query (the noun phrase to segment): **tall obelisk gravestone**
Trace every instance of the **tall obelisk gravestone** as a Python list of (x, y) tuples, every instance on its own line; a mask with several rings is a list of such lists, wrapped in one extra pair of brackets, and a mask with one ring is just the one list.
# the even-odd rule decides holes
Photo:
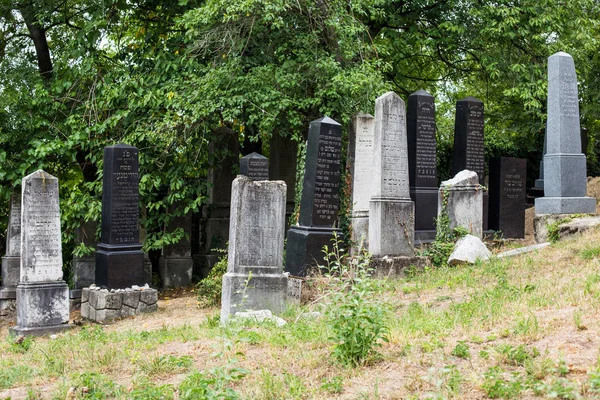
[(20, 278), (21, 226), (21, 193), (13, 192), (11, 199), (11, 203), (6, 240), (6, 254), (2, 259), (1, 275), (2, 277), (2, 286), (0, 286), (0, 311), (5, 310), (15, 303), (16, 297), (16, 288)]
[(415, 202), (415, 241), (420, 242), (434, 241), (436, 232), (435, 219), (437, 215), (438, 190), (437, 181), (436, 134), (435, 110), (434, 97), (422, 89), (408, 96), (407, 119), (408, 149), (409, 164), (410, 192), (411, 199)]
[(412, 257), (414, 253), (414, 203), (410, 198), (405, 105), (403, 100), (393, 92), (389, 92), (376, 99), (375, 112), (375, 128), (373, 152), (374, 158), (374, 194), (370, 201), (369, 216), (369, 252), (376, 258), (400, 256)]
[(285, 307), (287, 284), (287, 278), (283, 273), (283, 249), (285, 229), (286, 185), (284, 181), (255, 181), (245, 176), (239, 175), (232, 184), (228, 262), (227, 272), (223, 277), (221, 319), (222, 323), (239, 311), (254, 310), (269, 310), (273, 312), (282, 312)]
[(143, 270), (144, 256), (142, 246), (139, 242), (139, 168), (138, 151), (136, 147), (123, 144), (105, 147), (104, 152), (104, 169), (103, 182), (101, 242), (96, 253), (96, 285), (105, 286), (110, 289), (122, 289), (145, 283)]
[[(484, 131), (484, 106), (483, 102), (471, 96), (458, 101), (456, 105), (455, 127), (452, 169), (452, 174), (455, 175), (466, 169), (477, 173), (479, 180), (479, 184), (485, 186)], [(483, 231), (488, 231), (488, 207), (489, 199), (488, 192), (484, 190), (483, 197)]]
[(544, 197), (535, 199), (535, 215), (549, 214), (596, 213), (596, 199), (591, 197), (586, 197), (587, 182), (586, 175), (586, 157), (581, 151), (581, 135), (579, 113), (577, 78), (573, 59), (568, 53), (560, 52), (548, 57), (548, 93), (547, 108), (548, 112), (547, 131), (547, 151), (544, 157)]
[(309, 134), (305, 159), (305, 168), (300, 209), (299, 225), (292, 226), (288, 232), (286, 254), (285, 270), (292, 275), (299, 276), (305, 275), (309, 267), (323, 264), (324, 257), (323, 250), (324, 246), (332, 247), (332, 239), (335, 231), (341, 238), (341, 230), (334, 228), (339, 210), (339, 191), (341, 156), (341, 125), (327, 116), (310, 123)]
[(369, 204), (373, 191), (373, 146), (375, 121), (372, 115), (363, 113), (359, 113), (353, 117), (349, 143), (350, 148), (348, 158), (353, 160), (350, 166), (353, 180), (352, 193), (352, 214), (351, 218), (352, 230), (352, 254), (356, 254), (361, 249), (368, 249)]
[(11, 333), (17, 335), (43, 335), (69, 328), (69, 288), (63, 279), (62, 264), (61, 236), (58, 179), (42, 170), (38, 170), (22, 179), (21, 252), (20, 282), (17, 286), (17, 325), (9, 329)]

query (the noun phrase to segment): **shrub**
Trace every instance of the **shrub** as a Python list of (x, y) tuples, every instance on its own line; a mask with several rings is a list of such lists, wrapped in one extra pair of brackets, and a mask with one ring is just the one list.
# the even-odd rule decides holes
[(196, 287), (197, 299), (199, 307), (203, 308), (217, 306), (221, 305), (222, 283), (223, 276), (227, 270), (227, 255), (223, 255), (213, 267), (207, 277), (198, 283)]

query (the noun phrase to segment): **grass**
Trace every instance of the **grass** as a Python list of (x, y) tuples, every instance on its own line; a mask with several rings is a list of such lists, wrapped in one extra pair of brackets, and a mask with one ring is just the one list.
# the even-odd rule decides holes
[(536, 396), (568, 399), (600, 397), (600, 339), (595, 334), (600, 328), (600, 280), (598, 250), (589, 243), (600, 243), (600, 232), (591, 232), (584, 236), (559, 242), (539, 252), (462, 267), (430, 269), (395, 281), (381, 281), (383, 299), (390, 307), (388, 343), (382, 343), (378, 358), (369, 364), (355, 368), (343, 367), (332, 359), (331, 326), (324, 311), (326, 298), (312, 305), (310, 309), (324, 312), (321, 320), (298, 317), (307, 308), (291, 308), (282, 315), (289, 323), (280, 329), (271, 324), (248, 321), (219, 326), (217, 308), (196, 309), (194, 299), (186, 303), (184, 298), (161, 302), (161, 309), (158, 313), (104, 327), (86, 325), (52, 339), (48, 338), (27, 339), (18, 344), (9, 339), (0, 341), (0, 398), (68, 398), (72, 399), (189, 398), (296, 399), (348, 398), (357, 399), (394, 398), (530, 398)]

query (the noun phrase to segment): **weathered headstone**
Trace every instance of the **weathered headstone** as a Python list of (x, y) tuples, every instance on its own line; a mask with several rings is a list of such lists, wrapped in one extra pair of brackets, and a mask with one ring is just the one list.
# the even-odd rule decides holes
[(21, 216), (21, 193), (13, 192), (10, 204), (10, 210), (6, 240), (6, 254), (2, 259), (1, 275), (2, 277), (2, 286), (0, 286), (0, 311), (5, 310), (14, 305), (16, 298), (16, 288), (20, 278)]
[(482, 237), (483, 217), (483, 188), (479, 183), (479, 179), (476, 172), (467, 170), (463, 170), (457, 174), (452, 179), (442, 182), (439, 189), (438, 208), (438, 223), (437, 228), (438, 232), (443, 229), (441, 222), (447, 215), (449, 222), (449, 232), (453, 232), (456, 227), (461, 226), (467, 229), (471, 234), (480, 238)]
[(405, 256), (412, 257), (414, 253), (414, 203), (410, 198), (407, 136), (406, 131), (406, 114), (404, 101), (394, 92), (388, 92), (376, 99), (375, 112), (375, 129), (373, 151), (373, 156), (374, 171), (373, 175), (374, 189), (370, 202), (369, 215), (369, 252), (376, 258), (381, 258), (385, 256)]
[[(483, 102), (471, 96), (457, 102), (456, 106), (455, 127), (453, 155), (452, 172), (453, 176), (466, 169), (477, 173), (480, 185), (485, 185), (484, 131), (484, 106)], [(488, 205), (489, 199), (487, 191), (483, 192), (483, 230), (488, 231)]]
[(269, 159), (260, 154), (254, 152), (241, 158), (240, 163), (240, 175), (246, 176), (255, 181), (269, 180)]
[(587, 182), (586, 175), (586, 157), (581, 151), (581, 136), (579, 114), (577, 79), (573, 58), (568, 53), (560, 52), (548, 57), (548, 93), (547, 108), (548, 112), (547, 133), (547, 151), (544, 157), (544, 197), (535, 199), (535, 205), (536, 215), (549, 214), (596, 213), (596, 199), (591, 197), (586, 197)]
[[(74, 256), (72, 261), (73, 277), (73, 288), (70, 292), (70, 299), (79, 299), (81, 296), (81, 290), (86, 287), (88, 287), (95, 282), (95, 269), (96, 263), (95, 256), (92, 252), (92, 254), (81, 256)], [(87, 221), (78, 228), (76, 230), (76, 239), (77, 243), (82, 243), (86, 246), (91, 247), (95, 246), (96, 242), (96, 237), (95, 237), (97, 225), (95, 221)]]
[(435, 106), (433, 96), (422, 89), (408, 96), (407, 119), (408, 151), (409, 162), (410, 192), (411, 198), (415, 203), (415, 240), (420, 243), (435, 240), (435, 219), (437, 215), (437, 202), (438, 198), (437, 175)]
[(526, 160), (507, 157), (499, 157), (490, 159), (489, 180), (489, 225), (490, 229), (501, 232), (503, 238), (524, 238), (525, 228), (526, 182)]
[(285, 209), (286, 187), (284, 181), (254, 181), (244, 176), (237, 176), (232, 185), (231, 219), (229, 239), (228, 266), (227, 273), (223, 276), (222, 295), (221, 322), (225, 322), (237, 312), (249, 310), (269, 310), (273, 312), (284, 311), (287, 294), (287, 278), (283, 273), (283, 248), (285, 228)]
[[(183, 231), (183, 236), (177, 243), (168, 245), (163, 248), (161, 257), (159, 260), (159, 275), (163, 288), (172, 288), (186, 286), (192, 283), (193, 261), (191, 254), (191, 242), (190, 242), (192, 223), (191, 213), (187, 215), (172, 217), (168, 226), (168, 231), (173, 231), (178, 230)], [(174, 205), (173, 209), (177, 208)]]
[(359, 113), (353, 117), (352, 124), (349, 136), (349, 150), (348, 155), (350, 171), (353, 179), (352, 190), (352, 215), (351, 219), (352, 229), (352, 254), (356, 254), (361, 249), (368, 249), (369, 202), (373, 192), (373, 145), (375, 121), (373, 116), (369, 114)]
[(295, 204), (296, 182), (297, 151), (298, 149), (297, 142), (292, 139), (286, 137), (282, 137), (274, 133), (269, 144), (270, 149), (269, 158), (270, 167), (269, 180), (281, 180), (285, 181), (287, 186), (286, 209), (286, 232), (290, 227), (289, 222), (294, 212)]
[(96, 265), (95, 278), (97, 286), (105, 286), (111, 289), (122, 289), (144, 283), (144, 254), (139, 240), (140, 236), (139, 213), (139, 169), (138, 148), (123, 144), (105, 147), (104, 154), (101, 242), (96, 253)]
[(339, 207), (339, 192), (341, 157), (341, 125), (327, 116), (310, 123), (310, 127), (305, 159), (305, 169), (300, 209), (299, 225), (292, 226), (288, 232), (285, 269), (290, 275), (301, 276), (306, 274), (308, 268), (322, 263), (324, 258), (323, 246), (333, 247), (331, 241), (336, 231), (341, 238), (341, 230), (332, 227), (336, 224)]
[(20, 279), (17, 289), (17, 325), (9, 329), (11, 333), (17, 335), (43, 335), (69, 328), (69, 291), (67, 285), (63, 279), (58, 179), (42, 170), (38, 170), (22, 179), (21, 236), (21, 258)]
[(215, 132), (215, 140), (210, 144), (211, 164), (208, 174), (208, 204), (202, 207), (202, 214), (199, 226), (199, 254), (194, 255), (194, 267), (196, 275), (205, 276), (222, 255), (221, 250), (225, 250), (228, 239), (229, 229), (229, 220), (231, 193), (231, 186), (239, 166), (239, 147), (238, 134), (233, 130), (227, 127), (220, 127)]

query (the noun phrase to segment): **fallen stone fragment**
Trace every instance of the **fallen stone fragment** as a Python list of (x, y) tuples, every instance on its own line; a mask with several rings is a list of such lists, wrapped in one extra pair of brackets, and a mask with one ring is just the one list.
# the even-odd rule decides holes
[(454, 250), (448, 260), (448, 264), (452, 266), (465, 263), (474, 264), (478, 258), (483, 261), (490, 259), (492, 253), (487, 248), (485, 244), (478, 237), (471, 235), (466, 235), (457, 242)]

